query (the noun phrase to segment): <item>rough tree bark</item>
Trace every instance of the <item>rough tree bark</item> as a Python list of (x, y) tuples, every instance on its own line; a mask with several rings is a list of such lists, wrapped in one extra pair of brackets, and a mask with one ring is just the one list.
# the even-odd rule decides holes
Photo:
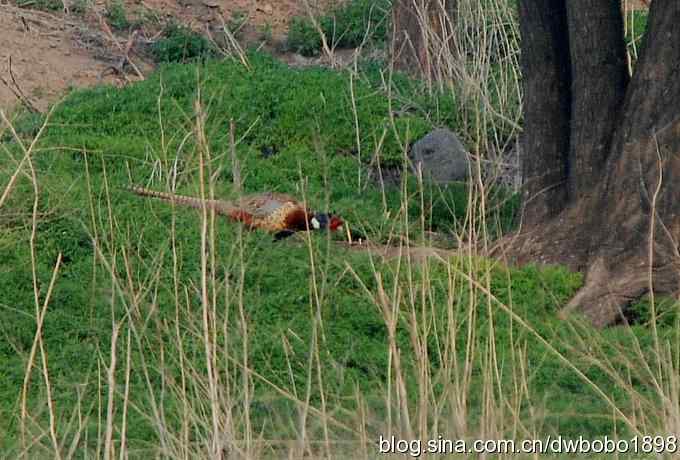
[(564, 263), (586, 273), (586, 283), (565, 309), (582, 311), (595, 325), (602, 326), (623, 320), (627, 304), (651, 291), (677, 296), (680, 291), (680, 181), (680, 17), (680, 3), (676, 0), (654, 0), (651, 4), (644, 46), (630, 82), (627, 75), (620, 0), (596, 0), (566, 1), (520, 0), (519, 7), (522, 42), (522, 68), (524, 80), (524, 109), (525, 121), (523, 138), (525, 191), (523, 228), (515, 238), (509, 253), (520, 262)]
[(523, 152), (540, 152), (540, 155), (533, 155), (532, 161), (522, 161), (522, 170), (525, 186), (523, 201), (525, 209), (524, 217), (526, 225), (534, 225), (554, 216), (564, 209), (567, 198), (567, 164), (564, 147), (569, 145), (570, 99), (570, 77), (569, 42), (566, 33), (566, 10), (563, 2), (544, 2), (537, 0), (520, 2), (520, 32), (522, 39), (521, 65), (524, 71), (523, 88), (526, 107), (532, 107), (524, 112), (524, 132), (531, 134), (523, 136)]

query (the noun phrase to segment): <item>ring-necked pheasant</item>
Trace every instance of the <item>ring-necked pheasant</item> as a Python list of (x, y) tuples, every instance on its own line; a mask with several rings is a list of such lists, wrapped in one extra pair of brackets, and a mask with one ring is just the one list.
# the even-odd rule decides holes
[(296, 232), (301, 231), (327, 229), (334, 231), (343, 229), (343, 221), (338, 217), (332, 214), (311, 212), (305, 206), (290, 195), (270, 192), (258, 194), (246, 195), (235, 201), (213, 200), (203, 200), (198, 198), (151, 190), (141, 187), (131, 187), (130, 190), (138, 195), (152, 197), (194, 208), (200, 209), (205, 205), (217, 214), (227, 216), (233, 220), (241, 222), (251, 229), (261, 229), (275, 234), (276, 239), (286, 238)]

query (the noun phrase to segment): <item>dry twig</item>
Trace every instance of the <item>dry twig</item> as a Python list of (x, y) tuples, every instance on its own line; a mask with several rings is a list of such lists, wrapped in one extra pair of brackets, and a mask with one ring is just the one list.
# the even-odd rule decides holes
[(124, 66), (128, 62), (139, 78), (143, 80), (146, 79), (144, 75), (130, 57), (130, 53), (138, 33), (137, 29), (130, 34), (126, 43), (125, 47), (121, 46), (121, 45), (112, 32), (110, 28), (101, 14), (97, 13), (101, 27), (107, 37), (118, 49), (122, 55), (117, 65), (107, 67), (102, 73), (102, 77), (108, 73), (111, 69), (115, 73), (124, 77), (128, 81), (124, 71)]
[(25, 94), (18, 83), (15, 75), (12, 68), (12, 59), (11, 54), (8, 59), (8, 71), (10, 78), (10, 82), (2, 76), (0, 76), (0, 80), (14, 95), (21, 103), (25, 107), (32, 113), (41, 113), (30, 100)]

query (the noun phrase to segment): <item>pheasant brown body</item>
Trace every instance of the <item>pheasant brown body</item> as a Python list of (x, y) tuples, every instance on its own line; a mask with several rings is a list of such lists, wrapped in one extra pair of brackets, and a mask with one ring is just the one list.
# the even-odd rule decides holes
[(256, 228), (275, 233), (285, 231), (304, 231), (312, 227), (309, 222), (312, 215), (307, 208), (293, 197), (285, 194), (269, 192), (260, 194), (246, 195), (235, 201), (215, 200), (203, 200), (198, 198), (156, 191), (140, 187), (134, 187), (130, 190), (139, 195), (153, 197), (178, 204), (199, 209), (206, 208), (218, 214), (227, 216), (233, 220), (241, 222), (250, 228)]

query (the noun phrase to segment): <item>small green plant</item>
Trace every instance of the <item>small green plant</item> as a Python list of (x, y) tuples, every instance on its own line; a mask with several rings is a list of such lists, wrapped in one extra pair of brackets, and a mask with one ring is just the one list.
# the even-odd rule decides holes
[(647, 325), (655, 321), (658, 326), (673, 327), (678, 324), (680, 317), (680, 303), (669, 297), (662, 297), (654, 299), (647, 295), (631, 305), (628, 312), (628, 320), (633, 323)]
[(21, 8), (33, 9), (45, 11), (58, 11), (64, 8), (64, 3), (60, 0), (17, 0), (17, 6)]
[(114, 30), (118, 30), (120, 31), (129, 29), (132, 25), (127, 16), (127, 13), (123, 4), (121, 0), (117, 0), (109, 4), (106, 10), (105, 16), (108, 22)]
[[(353, 0), (336, 8), (326, 15), (320, 16), (316, 20), (328, 43), (332, 44), (341, 48), (350, 48), (358, 46), (366, 39), (376, 41), (384, 41), (388, 30), (388, 21), (391, 4), (391, 0)], [(305, 56), (319, 55), (322, 41), (317, 29), (309, 17), (296, 17), (291, 20), (287, 42), (288, 48)]]
[(154, 59), (158, 62), (186, 62), (197, 59), (214, 57), (216, 54), (216, 48), (206, 38), (187, 27), (172, 22), (165, 30), (162, 37), (152, 45), (151, 50)]
[(314, 56), (319, 54), (322, 44), (321, 37), (308, 18), (300, 17), (293, 17), (290, 22), (287, 40), (287, 47), (291, 50), (296, 52), (304, 56)]
[(77, 15), (81, 16), (85, 14), (89, 8), (89, 4), (88, 0), (75, 0), (70, 6), (70, 12)]

